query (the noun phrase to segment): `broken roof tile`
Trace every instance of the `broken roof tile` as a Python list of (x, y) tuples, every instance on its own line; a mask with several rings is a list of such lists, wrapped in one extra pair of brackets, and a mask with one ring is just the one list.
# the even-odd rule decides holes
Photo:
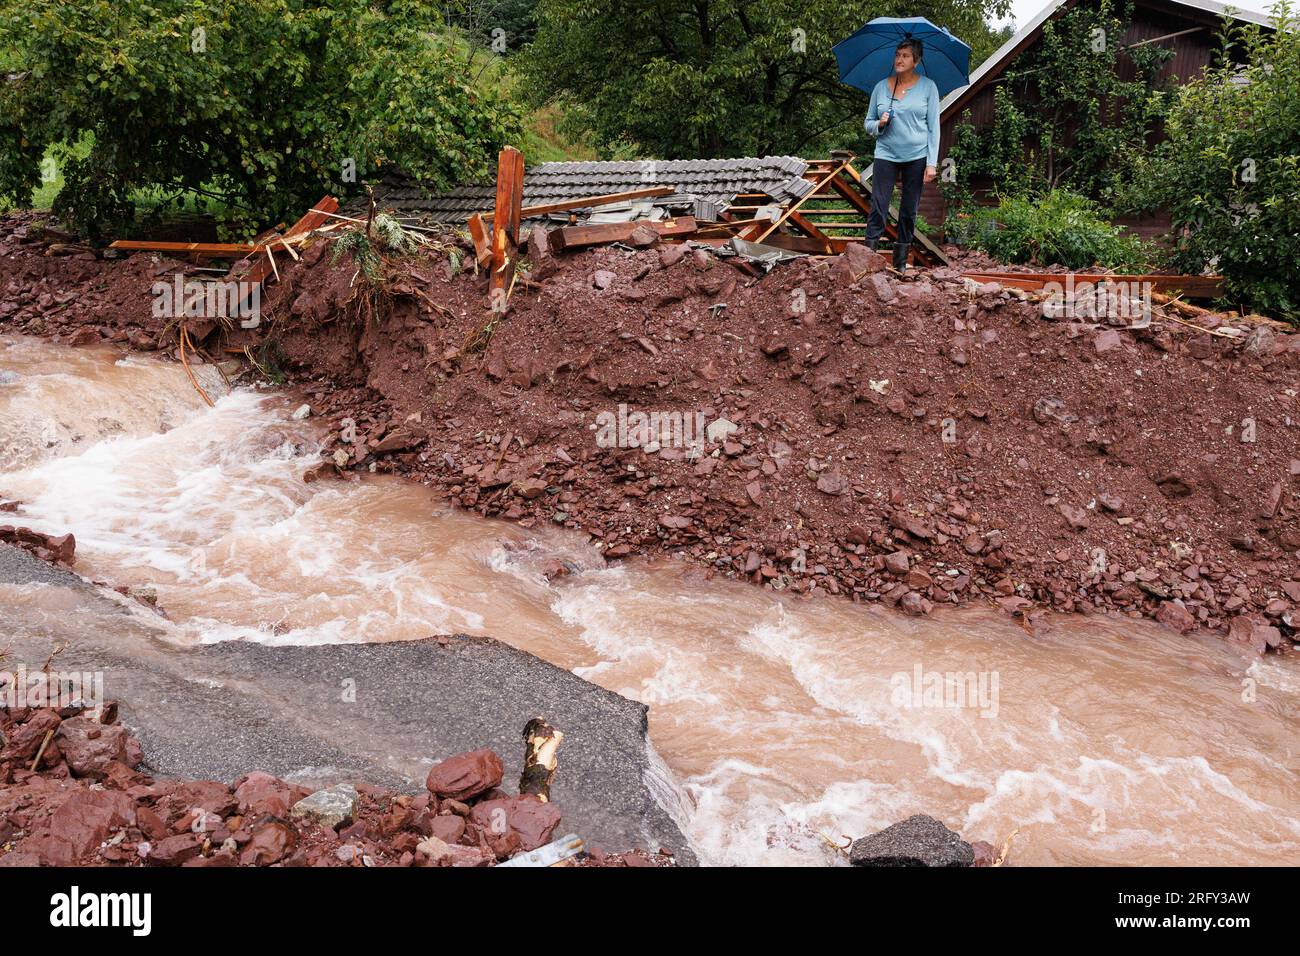
[[(678, 194), (654, 200), (656, 205), (668, 207), (693, 207), (701, 211), (710, 203), (717, 211), (731, 204), (738, 192), (764, 192), (778, 199), (803, 197), (814, 185), (802, 177), (809, 164), (793, 155), (713, 159), (554, 162), (535, 165), (525, 171), (523, 204), (538, 205), (586, 196), (594, 196), (656, 185), (674, 185)], [(491, 210), (496, 192), (491, 185), (463, 184), (430, 196), (411, 178), (392, 174), (374, 189), (378, 205), (401, 212), (417, 212), (435, 221), (462, 223), (475, 212)]]

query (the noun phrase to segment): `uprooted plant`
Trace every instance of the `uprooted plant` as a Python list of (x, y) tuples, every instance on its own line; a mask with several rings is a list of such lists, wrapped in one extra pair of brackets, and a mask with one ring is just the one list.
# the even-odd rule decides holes
[(392, 272), (393, 259), (408, 256), (427, 241), (423, 235), (405, 228), (394, 217), (379, 213), (343, 232), (335, 239), (330, 258), (331, 265), (338, 262), (347, 253), (358, 266), (351, 283), (354, 292), (345, 304), (345, 312), (361, 319), (367, 325), (377, 316), (386, 315), (391, 307), (390, 277)]

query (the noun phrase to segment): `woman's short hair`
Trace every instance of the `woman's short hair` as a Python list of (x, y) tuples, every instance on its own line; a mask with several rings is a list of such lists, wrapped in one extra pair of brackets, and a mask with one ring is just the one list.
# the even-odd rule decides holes
[(896, 48), (895, 52), (905, 49), (909, 49), (912, 54), (914, 62), (920, 62), (923, 58), (923, 46), (921, 40), (909, 37), (900, 42)]

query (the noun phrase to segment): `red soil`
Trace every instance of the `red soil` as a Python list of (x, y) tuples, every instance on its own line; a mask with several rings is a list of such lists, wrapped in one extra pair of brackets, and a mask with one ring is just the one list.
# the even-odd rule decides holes
[[(1260, 653), (1294, 636), (1300, 583), (1300, 339), (1263, 326), (1235, 341), (1159, 318), (1142, 331), (1047, 319), (1038, 305), (994, 286), (969, 291), (954, 269), (922, 270), (900, 282), (865, 255), (787, 263), (758, 280), (700, 251), (604, 248), (553, 258), (534, 246), (531, 282), (518, 288), (485, 349), (466, 347), (489, 321), (485, 277), (454, 269), (444, 243), (391, 266), (385, 292), (362, 310), (355, 264), (347, 257), (331, 265), (322, 240), (264, 293), (262, 327), (226, 333), (190, 320), (211, 351), (274, 339), (287, 370), (307, 387), (313, 414), (327, 418), (343, 468), (374, 467), (435, 485), (460, 506), (527, 526), (546, 520), (591, 534), (608, 556), (672, 554), (772, 588), (883, 601), (920, 615), (938, 603), (998, 605), (1029, 618), (1044, 609), (1154, 617), (1178, 629), (1217, 628)], [(174, 346), (174, 331), (150, 315), (149, 283), (179, 270), (175, 262), (43, 256), (38, 234), (26, 219), (0, 224), (0, 328), (149, 347)], [(597, 417), (623, 403), (630, 411), (699, 414), (740, 426), (695, 459), (681, 448), (598, 447)]]

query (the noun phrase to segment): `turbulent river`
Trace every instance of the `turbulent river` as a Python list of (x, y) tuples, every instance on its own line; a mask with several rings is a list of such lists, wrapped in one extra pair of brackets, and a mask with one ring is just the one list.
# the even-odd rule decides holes
[[(1013, 832), (1011, 862), (1022, 864), (1300, 864), (1296, 734), (1300, 700), (1300, 657), (1250, 661), (1214, 637), (1183, 637), (1149, 624), (1063, 617), (1035, 636), (992, 611), (970, 610), (916, 620), (837, 599), (791, 600), (747, 585), (704, 579), (698, 570), (676, 561), (605, 564), (583, 540), (556, 529), (526, 529), (449, 510), (423, 487), (383, 477), (305, 484), (300, 476), (315, 457), (319, 425), (291, 417), (299, 402), (286, 393), (224, 387), (213, 368), (197, 369), (217, 406), (206, 408), (179, 365), (0, 336), (0, 495), (23, 502), (21, 513), (0, 519), (77, 537), (77, 572), (116, 585), (153, 585), (175, 642), (257, 641), (299, 645), (404, 640), (451, 632), (492, 635), (650, 707), (650, 737), (680, 788), (684, 830), (705, 863), (825, 863), (844, 835), (861, 836), (917, 812), (932, 814), (966, 837), (1000, 845)], [(56, 587), (0, 585), (0, 631), (60, 622), (75, 641), (76, 617)], [(573, 570), (550, 581), (544, 571), (558, 559)]]

